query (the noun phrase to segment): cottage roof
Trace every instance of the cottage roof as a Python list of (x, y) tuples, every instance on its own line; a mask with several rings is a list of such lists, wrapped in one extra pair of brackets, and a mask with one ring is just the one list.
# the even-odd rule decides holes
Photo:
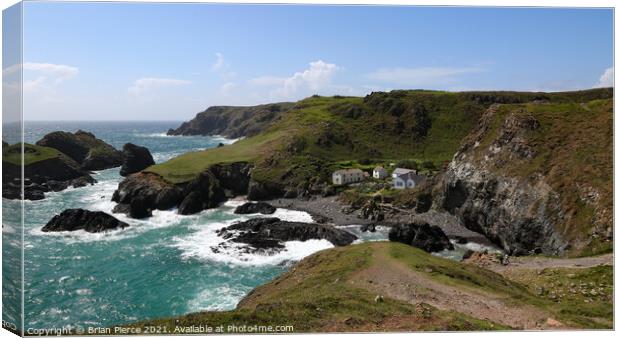
[(399, 176), (408, 173), (415, 173), (415, 171), (411, 169), (401, 168), (395, 168), (393, 172), (394, 175)]
[(363, 171), (359, 169), (342, 169), (334, 172), (334, 174), (363, 174)]

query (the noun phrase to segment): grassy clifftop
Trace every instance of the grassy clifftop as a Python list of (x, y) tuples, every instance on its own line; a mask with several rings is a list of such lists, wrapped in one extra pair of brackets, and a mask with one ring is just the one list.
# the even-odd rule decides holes
[[(57, 150), (52, 148), (34, 145), (25, 143), (23, 153), (24, 161), (24, 165), (29, 165), (41, 161), (54, 158), (58, 158), (62, 154)], [(20, 143), (5, 147), (3, 146), (2, 161), (18, 166), (21, 166), (22, 156), (22, 148)]]
[(250, 161), (255, 162), (254, 179), (293, 185), (297, 183), (327, 180), (335, 161), (367, 159), (412, 159), (428, 161), (440, 164), (451, 159), (465, 136), (475, 128), (482, 113), (493, 103), (520, 103), (542, 100), (553, 102), (579, 102), (599, 98), (607, 98), (613, 95), (609, 88), (587, 91), (563, 93), (473, 92), (459, 93), (415, 90), (409, 91), (376, 92), (364, 97), (325, 97), (313, 96), (297, 102), (264, 127), (260, 132), (230, 146), (182, 155), (167, 162), (150, 167), (146, 170), (159, 174), (172, 183), (187, 182), (211, 165), (219, 162)]
[[(612, 311), (604, 310), (611, 307), (611, 289), (607, 289), (605, 298), (584, 306), (576, 303), (584, 299), (552, 299), (539, 295), (526, 285), (486, 269), (433, 256), (415, 248), (398, 243), (376, 242), (326, 250), (304, 259), (279, 278), (255, 289), (233, 311), (196, 313), (178, 317), (146, 321), (130, 325), (136, 327), (151, 325), (167, 327), (170, 334), (176, 326), (208, 325), (213, 326), (225, 325), (292, 325), (296, 332), (330, 331), (335, 332), (378, 331), (469, 330), (565, 328), (610, 328), (612, 321)], [(567, 274), (576, 282), (594, 281), (611, 285), (612, 277), (611, 268), (595, 267), (575, 274), (573, 270), (554, 272), (554, 282)], [(517, 273), (517, 276), (528, 276), (527, 283), (549, 285), (549, 274), (534, 273)]]

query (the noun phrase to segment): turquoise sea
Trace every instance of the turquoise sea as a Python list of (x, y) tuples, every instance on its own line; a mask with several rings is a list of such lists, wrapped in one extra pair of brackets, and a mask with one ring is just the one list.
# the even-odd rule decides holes
[[(93, 173), (98, 182), (91, 186), (47, 194), (43, 201), (25, 201), (24, 248), (24, 294), (25, 328), (96, 327), (127, 323), (143, 319), (171, 316), (204, 310), (232, 310), (239, 300), (255, 287), (272, 279), (284, 271), (292, 263), (312, 253), (332, 246), (328, 241), (287, 242), (285, 251), (272, 256), (248, 255), (233, 246), (227, 251), (215, 253), (210, 249), (222, 241), (214, 232), (226, 225), (249, 217), (241, 217), (232, 212), (242, 199), (229, 201), (220, 207), (189, 216), (178, 215), (175, 210), (156, 211), (150, 219), (136, 220), (120, 215), (114, 215), (132, 226), (126, 229), (98, 234), (90, 234), (82, 231), (66, 233), (43, 233), (39, 230), (51, 217), (67, 208), (82, 208), (110, 213), (115, 204), (109, 200), (121, 179), (118, 167)], [(88, 131), (119, 149), (128, 141), (149, 148), (158, 163), (185, 152), (213, 147), (222, 142), (235, 142), (219, 137), (194, 137), (166, 136), (165, 132), (170, 128), (178, 126), (180, 122), (26, 122), (25, 142), (33, 143), (49, 132), (56, 130), (74, 131), (81, 129)], [(5, 271), (11, 272), (3, 276), (5, 299), (4, 318), (17, 322), (18, 318), (11, 318), (19, 309), (19, 300), (16, 280), (20, 274), (14, 267), (19, 265), (19, 217), (12, 212), (20, 202), (3, 199), (3, 246)], [(274, 216), (289, 220), (311, 221), (310, 216), (303, 212), (279, 209)], [(367, 241), (387, 238), (386, 228), (364, 236)], [(12, 143), (16, 142), (7, 134), (4, 139)], [(354, 226), (349, 230), (360, 234)]]

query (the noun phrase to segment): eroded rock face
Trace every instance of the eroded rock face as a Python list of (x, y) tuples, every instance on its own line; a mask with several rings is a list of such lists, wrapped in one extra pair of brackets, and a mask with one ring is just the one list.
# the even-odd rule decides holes
[(119, 220), (112, 216), (100, 211), (95, 212), (82, 209), (67, 209), (60, 214), (53, 217), (41, 230), (44, 232), (69, 231), (84, 230), (93, 233), (128, 227), (128, 224)]
[(181, 184), (170, 184), (157, 174), (146, 172), (131, 174), (120, 183), (118, 188), (113, 195), (112, 200), (120, 204), (113, 210), (116, 212), (125, 213), (134, 218), (142, 218), (150, 216), (150, 210), (165, 210), (177, 207), (180, 214), (193, 214), (203, 210), (216, 207), (229, 198), (246, 193), (249, 185), (251, 164), (243, 162), (228, 164), (221, 164), (215, 165), (205, 171), (189, 182)]
[(132, 207), (118, 207), (114, 209), (118, 212), (126, 212), (132, 217), (149, 215), (149, 210), (166, 210), (176, 207), (181, 200), (182, 196), (182, 189), (175, 185), (169, 183), (164, 180), (158, 175), (150, 173), (136, 173), (129, 176), (119, 184), (118, 188), (114, 193), (112, 197), (112, 201)]
[(47, 134), (40, 140), (36, 144), (40, 146), (44, 146), (56, 149), (60, 151), (78, 163), (83, 170), (101, 170), (116, 167), (122, 165), (123, 161), (123, 157), (122, 153), (103, 141), (97, 138), (91, 133), (80, 130), (74, 133), (61, 131), (57, 131)]
[(149, 150), (145, 147), (140, 146), (130, 143), (128, 143), (123, 146), (123, 157), (124, 161), (120, 170), (120, 175), (124, 176), (141, 171), (152, 165), (156, 164), (155, 163), (151, 154)]
[(215, 175), (210, 171), (205, 171), (199, 175), (196, 179), (192, 180), (185, 188), (183, 192), (184, 197), (178, 208), (178, 212), (185, 215), (189, 214), (193, 214), (209, 208), (214, 208), (218, 206), (227, 199), (224, 189)]
[(256, 218), (243, 222), (239, 222), (218, 231), (218, 235), (234, 242), (247, 244), (256, 250), (275, 249), (282, 249), (286, 241), (306, 241), (312, 239), (324, 239), (329, 241), (336, 246), (344, 246), (350, 244), (358, 238), (347, 231), (341, 230), (329, 225), (297, 222), (291, 222), (283, 221), (278, 218)]
[(510, 173), (506, 166), (517, 161), (528, 161), (536, 155), (536, 151), (527, 137), (528, 133), (540, 127), (540, 123), (532, 116), (519, 116), (511, 113), (505, 118), (495, 137), (485, 149), (481, 144), (491, 131), (491, 122), (495, 117), (498, 106), (492, 106), (484, 115), (477, 131), (468, 137), (449, 165), (440, 182), (435, 188), (434, 205), (444, 209), (457, 216), (467, 228), (483, 234), (510, 254), (515, 255), (542, 253), (549, 255), (558, 255), (563, 253), (568, 245), (556, 230), (554, 224), (561, 222), (564, 213), (561, 209), (559, 195), (547, 184), (543, 175), (519, 176)]
[(419, 248), (428, 252), (438, 252), (446, 249), (450, 250), (454, 249), (449, 239), (441, 229), (437, 226), (430, 226), (427, 222), (414, 221), (413, 223), (405, 224), (400, 224), (392, 227), (389, 233), (389, 241), (398, 242), (410, 245)]
[(251, 181), (249, 185), (248, 193), (247, 198), (250, 200), (260, 201), (261, 200), (268, 200), (278, 198), (284, 196), (285, 192), (284, 188), (280, 185), (275, 183), (269, 182), (265, 182)]
[(276, 210), (276, 208), (269, 204), (265, 202), (249, 202), (239, 206), (235, 209), (234, 213), (239, 214), (253, 214), (257, 213), (266, 214), (273, 214)]

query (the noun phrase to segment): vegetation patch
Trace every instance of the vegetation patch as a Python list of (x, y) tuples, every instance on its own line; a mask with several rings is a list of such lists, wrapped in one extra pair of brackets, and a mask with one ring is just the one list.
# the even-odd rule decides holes
[[(24, 144), (23, 153), (24, 165), (28, 165), (45, 160), (59, 157), (62, 154), (57, 150), (52, 148), (34, 145), (26, 143)], [(20, 143), (3, 148), (2, 158), (3, 162), (7, 162), (18, 166), (22, 166), (22, 148)]]

